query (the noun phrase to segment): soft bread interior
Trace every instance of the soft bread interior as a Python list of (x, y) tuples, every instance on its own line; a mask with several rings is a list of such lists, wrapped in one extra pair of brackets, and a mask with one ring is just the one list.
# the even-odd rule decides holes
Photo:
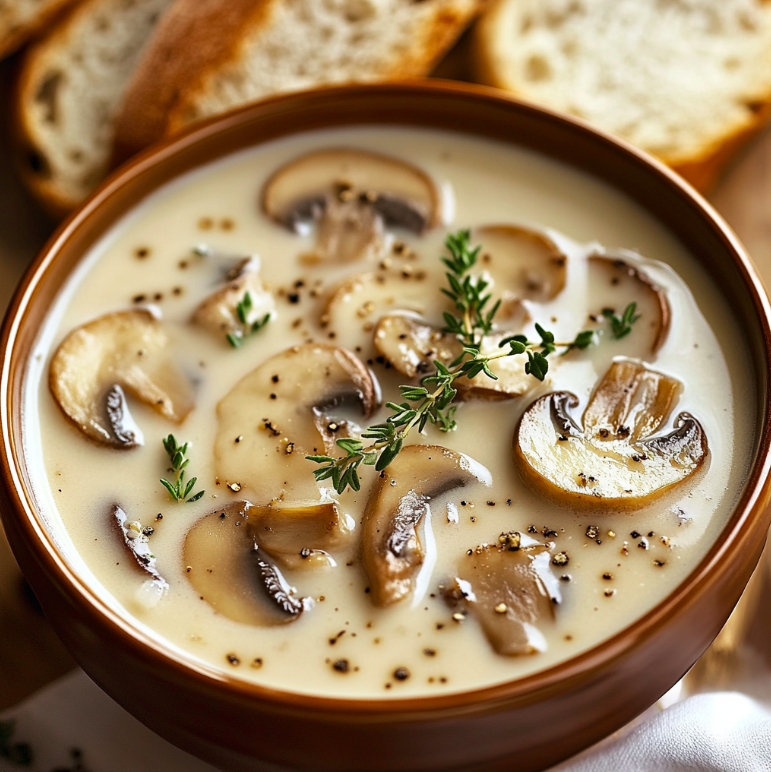
[(478, 6), (477, 0), (436, 0), (418, 3), (408, 0), (299, 0), (274, 3), (269, 19), (244, 32), (236, 56), (216, 71), (203, 74), (198, 89), (184, 96), (174, 117), (175, 129), (184, 124), (276, 92), (304, 89), (319, 83), (362, 81), (421, 74), (427, 71), (446, 47), (443, 40), (444, 30), (436, 26), (444, 13), (453, 33), (458, 34), (462, 24)]
[(159, 16), (169, 4), (170, 0), (91, 0), (77, 8), (74, 14), (28, 52), (22, 74), (19, 110), (26, 151), (26, 172), (34, 189), (42, 195), (53, 209), (66, 210), (81, 201), (106, 173), (113, 139), (113, 121), (130, 75)]
[(502, 0), (481, 23), (476, 39), (481, 78), (537, 102), (586, 118), (676, 165), (714, 152), (716, 146), (752, 126), (771, 100), (771, 3), (755, 0)]

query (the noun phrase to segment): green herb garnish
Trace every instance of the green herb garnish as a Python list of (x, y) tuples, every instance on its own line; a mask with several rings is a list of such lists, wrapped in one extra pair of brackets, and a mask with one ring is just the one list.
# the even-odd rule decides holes
[(271, 314), (267, 314), (261, 319), (251, 323), (248, 322), (248, 316), (253, 307), (253, 302), (251, 294), (247, 291), (244, 295), (243, 299), (236, 304), (236, 317), (242, 328), (233, 333), (228, 333), (226, 337), (229, 343), (235, 348), (240, 347), (246, 338), (262, 329), (270, 320)]
[(185, 484), (185, 469), (190, 461), (185, 457), (188, 449), (188, 442), (180, 446), (174, 435), (170, 434), (162, 440), (164, 448), (171, 462), (171, 470), (175, 473), (176, 479), (174, 483), (164, 478), (160, 479), (161, 484), (165, 487), (175, 501), (184, 501), (189, 504), (203, 497), (205, 491), (201, 490), (190, 497), (191, 492), (197, 481), (197, 477), (193, 477)]
[(444, 288), (440, 290), (454, 302), (457, 310), (461, 313), (460, 318), (448, 312), (443, 313), (446, 326), (443, 331), (455, 334), (464, 345), (479, 348), (484, 336), (492, 331), (492, 321), (500, 305), (499, 299), (485, 315), (484, 309), (491, 298), (490, 294), (484, 292), (490, 284), (481, 277), (469, 275), (468, 272), (476, 263), (481, 246), (469, 249), (470, 232), (467, 230), (448, 235), (445, 244), (451, 256), (440, 258), (450, 271), (445, 274), (451, 289)]
[[(377, 471), (383, 471), (398, 455), (408, 434), (416, 427), (421, 433), (429, 422), (446, 432), (456, 428), (454, 399), (458, 392), (453, 383), (461, 377), (472, 379), (481, 373), (494, 380), (499, 378), (488, 366), (492, 360), (526, 353), (525, 372), (543, 382), (549, 367), (547, 357), (559, 347), (582, 349), (596, 341), (593, 331), (582, 331), (571, 343), (556, 343), (553, 334), (536, 323), (540, 343), (529, 342), (524, 335), (508, 336), (499, 345), (502, 351), (483, 356), (480, 352), (484, 337), (492, 331), (494, 317), (499, 307), (499, 301), (485, 312), (492, 295), (486, 292), (488, 284), (483, 278), (468, 274), (476, 263), (480, 248), (469, 248), (470, 231), (460, 231), (448, 236), (445, 244), (451, 256), (441, 258), (448, 269), (446, 275), (450, 289), (443, 288), (442, 292), (452, 299), (459, 314), (444, 313), (445, 331), (455, 334), (464, 347), (461, 353), (449, 366), (434, 360), (435, 372), (422, 378), (419, 386), (400, 386), (402, 403), (387, 402), (387, 406), (392, 412), (385, 422), (368, 427), (361, 435), (362, 439), (341, 438), (335, 443), (347, 454), (339, 459), (326, 455), (311, 455), (307, 459), (320, 465), (313, 473), (317, 481), (330, 480), (338, 493), (343, 493), (349, 485), (355, 492), (360, 489), (359, 467), (363, 464), (374, 466)], [(373, 440), (366, 446), (363, 440)]]
[(632, 326), (642, 315), (636, 313), (637, 302), (631, 302), (625, 309), (621, 316), (616, 315), (613, 309), (607, 308), (602, 310), (603, 316), (610, 321), (612, 334), (615, 339), (620, 339), (628, 335), (632, 330)]

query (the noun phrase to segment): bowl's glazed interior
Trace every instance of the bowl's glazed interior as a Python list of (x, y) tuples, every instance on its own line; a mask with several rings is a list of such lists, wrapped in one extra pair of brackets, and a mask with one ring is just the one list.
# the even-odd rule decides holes
[[(403, 769), (467, 767), (518, 751), (522, 769), (537, 769), (587, 745), (621, 725), (659, 696), (693, 663), (725, 621), (759, 555), (767, 525), (769, 318), (767, 302), (753, 268), (734, 236), (708, 206), (660, 165), (580, 124), (490, 93), (450, 84), (403, 84), (374, 87), (349, 87), (279, 98), (213, 121), (136, 159), (105, 184), (58, 232), (29, 273), (7, 317), (4, 333), (3, 403), (5, 524), (14, 550), (54, 624), (81, 664), (109, 693), (163, 735), (227, 768), (259, 769), (257, 758), (309, 768), (344, 769)], [(82, 256), (130, 209), (172, 178), (237, 150), (301, 131), (364, 124), (424, 126), (487, 137), (529, 148), (591, 174), (624, 192), (669, 229), (714, 278), (736, 315), (751, 353), (746, 374), (757, 390), (752, 469), (738, 503), (720, 539), (697, 568), (663, 603), (605, 643), (561, 664), (518, 680), (468, 692), (410, 699), (350, 700), (294, 694), (247, 683), (192, 661), (127, 621), (86, 585), (58, 549), (55, 536), (39, 515), (24, 449), (20, 409), (27, 358), (36, 341), (42, 317)], [(320, 743), (314, 754), (267, 737), (255, 738), (240, 731), (259, 718), (276, 721), (285, 721), (275, 737), (300, 729)], [(347, 747), (335, 747), (325, 735), (331, 724), (349, 736)], [(514, 743), (510, 726), (531, 727)], [(227, 717), (227, 726), (212, 726), (215, 713)], [(197, 707), (184, 715), (172, 707), (183, 703)], [(655, 664), (657, 672), (641, 681), (641, 673)], [(463, 738), (453, 739), (453, 726), (468, 732)], [(139, 662), (138, 678), (124, 675)], [(604, 700), (609, 691), (616, 693), (615, 704)], [(382, 753), (364, 752), (368, 744)]]

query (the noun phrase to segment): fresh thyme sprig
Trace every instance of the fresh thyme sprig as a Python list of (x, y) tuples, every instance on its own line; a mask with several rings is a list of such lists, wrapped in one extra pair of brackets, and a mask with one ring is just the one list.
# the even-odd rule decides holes
[(228, 333), (226, 337), (229, 343), (235, 348), (240, 347), (246, 338), (262, 329), (270, 320), (272, 314), (268, 313), (259, 320), (249, 323), (248, 316), (253, 307), (253, 300), (250, 292), (246, 291), (242, 300), (237, 303), (236, 308), (236, 315), (237, 319), (241, 325), (241, 329), (233, 333)]
[[(405, 401), (400, 404), (389, 402), (385, 405), (393, 412), (385, 422), (371, 426), (360, 436), (374, 441), (366, 447), (363, 441), (352, 438), (341, 438), (336, 441), (337, 446), (346, 452), (346, 456), (339, 458), (323, 455), (307, 456), (308, 460), (322, 465), (313, 472), (317, 482), (329, 479), (340, 494), (349, 486), (356, 492), (361, 488), (357, 469), (362, 464), (375, 466), (376, 471), (383, 471), (398, 455), (408, 434), (415, 428), (421, 433), (429, 422), (437, 424), (442, 431), (449, 431), (455, 428), (455, 406), (449, 407), (457, 392), (454, 383), (460, 377), (472, 378), (482, 372), (496, 381), (497, 377), (488, 366), (490, 361), (511, 355), (511, 351), (505, 351), (481, 358), (476, 349), (465, 347), (459, 358), (469, 355), (474, 358), (463, 361), (455, 360), (450, 369), (439, 361), (435, 361), (435, 373), (422, 378), (419, 386), (400, 386), (400, 393)], [(430, 392), (426, 385), (434, 385), (434, 390)]]
[(183, 501), (190, 503), (197, 501), (205, 494), (204, 489), (190, 496), (198, 477), (194, 477), (185, 483), (185, 469), (190, 462), (186, 457), (189, 444), (179, 445), (174, 435), (170, 434), (161, 441), (171, 463), (171, 470), (175, 473), (176, 479), (174, 483), (164, 478), (160, 479), (161, 484), (165, 487), (175, 501)]
[(603, 316), (610, 321), (612, 334), (615, 339), (620, 339), (629, 334), (632, 330), (632, 326), (641, 316), (641, 314), (636, 314), (636, 310), (637, 306), (636, 302), (630, 302), (627, 306), (621, 316), (616, 315), (613, 309), (607, 308), (602, 310)]
[[(402, 403), (387, 402), (387, 406), (392, 412), (385, 422), (371, 426), (361, 435), (362, 439), (342, 438), (335, 442), (347, 455), (337, 458), (327, 455), (310, 455), (307, 459), (320, 465), (313, 473), (317, 482), (329, 479), (340, 494), (350, 487), (355, 491), (360, 490), (359, 468), (362, 464), (375, 466), (376, 471), (383, 471), (398, 455), (408, 434), (415, 428), (421, 433), (429, 422), (446, 432), (456, 428), (455, 416), (456, 406), (451, 405), (458, 392), (454, 382), (463, 376), (471, 380), (482, 373), (493, 380), (499, 379), (490, 367), (491, 360), (526, 353), (525, 372), (543, 382), (548, 370), (548, 355), (561, 347), (567, 352), (575, 348), (584, 349), (596, 341), (594, 331), (583, 331), (570, 343), (556, 343), (553, 334), (536, 323), (540, 343), (531, 342), (523, 335), (509, 336), (500, 342), (498, 353), (481, 355), (483, 338), (493, 331), (493, 318), (499, 309), (500, 300), (485, 312), (491, 298), (486, 280), (469, 273), (476, 263), (480, 247), (470, 248), (470, 231), (461, 231), (448, 236), (445, 244), (450, 256), (441, 258), (448, 269), (446, 276), (450, 287), (441, 289), (454, 303), (459, 316), (444, 312), (445, 331), (454, 334), (463, 345), (462, 351), (449, 366), (434, 360), (435, 372), (421, 378), (419, 386), (400, 386)], [(366, 446), (364, 440), (373, 440)]]
[(492, 331), (493, 319), (499, 308), (501, 301), (497, 301), (486, 314), (484, 310), (491, 298), (491, 294), (484, 291), (489, 287), (489, 283), (481, 276), (473, 276), (468, 273), (476, 264), (481, 245), (471, 250), (469, 245), (470, 231), (467, 230), (448, 235), (445, 244), (451, 256), (440, 258), (449, 270), (445, 275), (451, 288), (442, 288), (441, 291), (453, 301), (457, 310), (461, 313), (460, 318), (446, 311), (443, 315), (446, 325), (443, 331), (455, 334), (464, 345), (478, 348), (481, 344), (483, 337)]
[(540, 324), (536, 323), (535, 328), (541, 339), (539, 343), (530, 342), (525, 335), (517, 335), (509, 336), (500, 341), (499, 348), (509, 345), (513, 354), (527, 354), (528, 360), (525, 364), (525, 372), (543, 381), (548, 372), (549, 366), (547, 356), (563, 347), (562, 356), (574, 349), (584, 350), (597, 342), (597, 333), (593, 329), (580, 332), (572, 342), (555, 342), (553, 333), (545, 330)]

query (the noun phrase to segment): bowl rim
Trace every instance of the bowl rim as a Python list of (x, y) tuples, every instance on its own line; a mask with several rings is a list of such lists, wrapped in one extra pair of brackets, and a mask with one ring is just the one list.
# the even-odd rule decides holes
[[(343, 697), (291, 691), (263, 685), (228, 673), (198, 659), (180, 648), (176, 653), (164, 639), (151, 637), (108, 606), (69, 565), (37, 516), (31, 495), (25, 490), (20, 473), (23, 443), (13, 430), (11, 383), (18, 365), (15, 345), (39, 283), (66, 243), (117, 191), (191, 146), (225, 132), (230, 127), (259, 120), (260, 113), (276, 105), (334, 97), (354, 100), (375, 95), (447, 97), (470, 103), (487, 102), (541, 121), (568, 124), (572, 131), (592, 135), (644, 167), (679, 196), (689, 200), (731, 255), (760, 322), (766, 365), (771, 361), (771, 306), (753, 263), (737, 236), (717, 212), (699, 193), (660, 161), (624, 141), (580, 119), (523, 101), (501, 90), (454, 81), (415, 79), (383, 83), (338, 85), (274, 96), (198, 123), (178, 135), (142, 151), (110, 175), (77, 210), (61, 223), (24, 275), (8, 308), (0, 339), (4, 358), (0, 375), (0, 429), (3, 438), (0, 480), (8, 492), (14, 513), (3, 512), (3, 518), (13, 516), (20, 525), (27, 543), (50, 574), (55, 574), (88, 615), (111, 628), (130, 647), (161, 660), (164, 668), (176, 671), (206, 688), (216, 683), (236, 698), (257, 699), (281, 709), (323, 712), (367, 720), (368, 716), (392, 721), (468, 711), (515, 700), (524, 705), (560, 685), (581, 683), (590, 673), (613, 662), (648, 639), (665, 618), (695, 602), (713, 584), (731, 555), (739, 552), (752, 535), (747, 526), (768, 501), (771, 490), (771, 409), (771, 382), (767, 377), (765, 393), (757, 411), (765, 417), (758, 429), (754, 462), (721, 537), (692, 571), (659, 604), (609, 638), (568, 659), (518, 679), (444, 694), (400, 697)], [(131, 207), (110, 218), (101, 235), (129, 211)], [(172, 175), (160, 184), (167, 184), (180, 175)], [(614, 185), (596, 173), (594, 177)], [(410, 126), (407, 121), (393, 125)]]

